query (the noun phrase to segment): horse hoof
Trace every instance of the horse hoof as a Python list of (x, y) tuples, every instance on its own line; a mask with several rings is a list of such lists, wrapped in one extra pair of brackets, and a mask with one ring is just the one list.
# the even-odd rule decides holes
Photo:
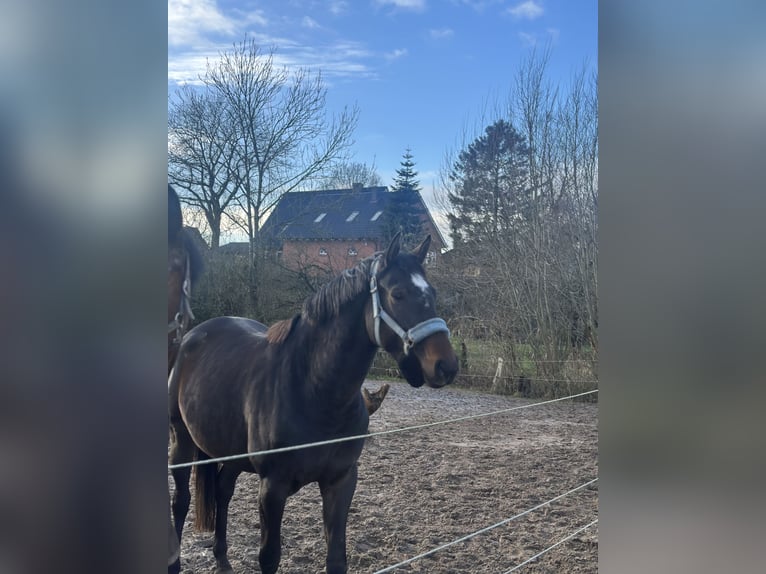
[(210, 538), (205, 539), (200, 542), (201, 547), (206, 548), (212, 548), (214, 544), (214, 537), (210, 537)]

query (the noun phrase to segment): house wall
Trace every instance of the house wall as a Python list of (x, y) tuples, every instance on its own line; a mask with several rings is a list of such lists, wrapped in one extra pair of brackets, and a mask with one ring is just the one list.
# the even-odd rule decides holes
[[(354, 267), (359, 261), (372, 255), (376, 252), (384, 249), (385, 245), (380, 245), (373, 240), (328, 241), (288, 241), (283, 244), (279, 261), (286, 266), (296, 271), (319, 267), (318, 268), (336, 273), (348, 268)], [(433, 259), (438, 259), (443, 247), (437, 233), (433, 230), (430, 222), (424, 222), (427, 233), (431, 233), (432, 241), (429, 251), (428, 264)], [(349, 255), (349, 249), (356, 249), (356, 255)], [(320, 255), (320, 249), (326, 250), (326, 255)], [(407, 248), (415, 248), (414, 245)]]
[(432, 239), (429, 250), (435, 253), (437, 258), (441, 253), (442, 249), (446, 247), (440, 239), (440, 236), (434, 225), (428, 216), (424, 215), (421, 219), (424, 231), (430, 234)]
[[(327, 240), (323, 241), (287, 241), (283, 243), (280, 260), (286, 266), (294, 270), (309, 270), (313, 268), (317, 268), (335, 273), (354, 266), (361, 260), (372, 255), (376, 252), (384, 249), (386, 245), (380, 245), (374, 240)], [(424, 213), (421, 217), (424, 233), (430, 233), (432, 238), (427, 264), (438, 258), (445, 245), (441, 242), (439, 234), (429, 216)], [(356, 249), (356, 255), (349, 255), (349, 249)], [(324, 249), (327, 253), (320, 255), (320, 249)], [(405, 247), (411, 249), (416, 245), (409, 245)]]
[[(375, 241), (354, 240), (350, 241), (314, 241), (284, 242), (282, 249), (281, 260), (283, 264), (295, 270), (308, 270), (312, 267), (316, 267), (336, 273), (354, 266), (361, 260), (372, 255), (381, 249)], [(349, 255), (349, 249), (356, 249), (356, 255)], [(326, 250), (326, 255), (320, 255), (320, 249)]]

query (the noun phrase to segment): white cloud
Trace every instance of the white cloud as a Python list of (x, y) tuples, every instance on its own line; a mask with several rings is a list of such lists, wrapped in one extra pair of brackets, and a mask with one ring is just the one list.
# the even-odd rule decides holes
[(509, 13), (516, 18), (533, 20), (543, 15), (544, 11), (543, 7), (535, 0), (526, 0), (508, 9), (508, 13)]
[(473, 9), (477, 12), (481, 13), (487, 8), (494, 5), (503, 3), (505, 0), (457, 0), (461, 3)]
[[(292, 69), (306, 68), (321, 72), (328, 85), (335, 79), (354, 77), (376, 78), (377, 74), (372, 62), (382, 57), (390, 61), (407, 55), (407, 50), (396, 50), (388, 54), (370, 51), (364, 43), (342, 40), (329, 45), (316, 46), (304, 44), (291, 37), (279, 34), (271, 25), (279, 27), (279, 22), (269, 22), (261, 11), (242, 11), (235, 9), (229, 10), (215, 0), (169, 0), (168, 85), (200, 84), (199, 76), (204, 75), (208, 60), (214, 64), (219, 58), (222, 51), (231, 50), (232, 42), (239, 43), (245, 37), (256, 42), (264, 51), (268, 51), (266, 47), (275, 46), (274, 64)], [(313, 18), (306, 17), (298, 21), (304, 26), (310, 28), (322, 28), (321, 24)], [(346, 10), (348, 2), (337, 0), (329, 5), (331, 9)]]
[(391, 52), (384, 54), (385, 58), (389, 60), (395, 60), (400, 58), (406, 56), (408, 52), (407, 49), (396, 49)]
[(518, 32), (518, 36), (524, 45), (531, 47), (535, 46), (537, 42), (537, 38), (536, 35), (524, 32)]
[(451, 28), (441, 28), (439, 29), (430, 29), (429, 31), (431, 38), (436, 39), (444, 39), (453, 36), (454, 32)]
[(168, 43), (172, 46), (187, 46), (197, 44), (204, 39), (205, 35), (213, 33), (230, 36), (236, 34), (238, 29), (237, 23), (223, 14), (218, 8), (215, 0), (168, 0)]
[[(354, 77), (376, 78), (376, 73), (367, 62), (376, 56), (363, 45), (356, 42), (344, 41), (319, 47), (303, 45), (291, 40), (258, 34), (249, 34), (260, 46), (279, 46), (274, 55), (274, 64), (279, 67), (284, 66), (290, 69), (305, 68), (317, 71), (321, 70), (324, 79), (328, 84), (333, 78)], [(207, 61), (214, 63), (218, 60), (221, 51), (229, 50), (231, 46), (227, 41), (218, 44), (208, 43), (197, 48), (170, 54), (168, 58), (168, 79), (171, 84), (200, 84), (199, 76), (205, 74)]]
[(555, 28), (547, 28), (545, 34), (529, 33), (521, 31), (517, 34), (523, 45), (530, 47), (534, 47), (541, 40), (548, 41), (555, 45), (559, 39), (560, 31)]
[(168, 59), (168, 80), (172, 83), (180, 85), (187, 84), (199, 85), (203, 82), (198, 78), (205, 73), (208, 60), (215, 61), (219, 54), (215, 49), (210, 51), (202, 53), (188, 53), (179, 55)]
[(348, 4), (345, 0), (335, 0), (330, 3), (329, 9), (331, 13), (337, 16), (343, 13), (347, 10)]
[(376, 3), (380, 5), (389, 5), (393, 6), (397, 8), (408, 10), (421, 11), (425, 9), (426, 5), (426, 0), (376, 0)]
[(245, 26), (254, 25), (262, 27), (266, 27), (269, 23), (267, 19), (263, 14), (263, 11), (259, 10), (244, 12), (236, 10), (238, 23)]

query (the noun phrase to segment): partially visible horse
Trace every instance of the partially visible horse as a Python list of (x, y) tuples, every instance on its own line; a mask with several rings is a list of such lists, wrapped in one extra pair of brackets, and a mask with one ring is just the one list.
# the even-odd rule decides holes
[[(201, 323), (186, 335), (170, 378), (170, 415), (174, 438), (171, 448), (171, 464), (366, 434), (370, 418), (360, 389), (379, 346), (396, 360), (401, 373), (412, 386), (441, 387), (454, 381), (459, 363), (450, 343), (446, 323), (435, 314), (435, 291), (428, 282), (422, 265), (430, 243), (430, 235), (411, 253), (401, 252), (398, 234), (385, 251), (344, 272), (304, 301), (301, 313), (268, 329), (254, 320), (224, 316)], [(364, 438), (334, 444), (197, 466), (196, 478), (196, 527), (215, 531), (213, 549), (218, 572), (233, 572), (227, 556), (226, 532), (228, 509), (238, 476), (244, 471), (260, 474), (260, 566), (262, 574), (275, 574), (281, 555), (280, 530), (286, 499), (308, 483), (317, 482), (322, 496), (324, 529), (327, 545), (326, 574), (346, 574), (346, 523), (357, 480), (357, 462), (363, 448)], [(190, 503), (189, 466), (171, 470), (176, 484), (173, 513), (179, 541)]]
[[(179, 199), (174, 189), (168, 184), (168, 373), (172, 369), (182, 337), (193, 315), (190, 308), (191, 286), (201, 272), (201, 254), (183, 228), (182, 215)], [(169, 546), (168, 567), (170, 573), (180, 571), (180, 551), (179, 540), (172, 523), (169, 512), (168, 518), (169, 522), (168, 537)]]
[(366, 388), (362, 388), (362, 394), (364, 403), (369, 415), (371, 415), (379, 409), (391, 386), (387, 383), (385, 383), (376, 391), (370, 391)]
[(179, 199), (174, 189), (168, 184), (168, 374), (172, 368), (182, 337), (190, 322), (194, 318), (190, 304), (192, 284), (197, 280), (202, 269), (202, 258), (198, 248), (183, 227), (181, 208)]

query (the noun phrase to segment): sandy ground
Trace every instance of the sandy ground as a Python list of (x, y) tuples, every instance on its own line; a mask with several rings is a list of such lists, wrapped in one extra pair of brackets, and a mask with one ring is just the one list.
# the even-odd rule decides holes
[[(368, 439), (359, 463), (359, 482), (349, 515), (347, 548), (350, 573), (369, 574), (513, 516), (597, 477), (598, 471), (598, 405), (565, 401), (488, 417)], [(432, 574), (462, 573), (501, 574), (598, 517), (597, 483), (490, 531), (399, 568), (393, 572)], [(405, 383), (394, 383), (380, 410), (371, 417), (370, 432), (384, 430), (529, 404), (535, 401), (490, 395), (456, 389), (414, 389)], [(289, 499), (284, 513), (281, 573), (323, 573), (326, 549), (321, 520), (321, 500), (317, 486), (311, 484)], [(229, 556), (236, 573), (259, 572), (257, 557), (259, 534), (257, 497), (258, 476), (241, 475), (232, 501), (229, 522)], [(597, 573), (598, 551), (597, 524), (517, 571), (531, 573)], [(183, 573), (213, 573), (215, 568), (211, 549), (205, 546), (211, 535), (194, 533), (190, 525), (193, 514), (192, 505), (182, 543)], [(370, 381), (364, 385), (374, 390), (380, 384)]]

